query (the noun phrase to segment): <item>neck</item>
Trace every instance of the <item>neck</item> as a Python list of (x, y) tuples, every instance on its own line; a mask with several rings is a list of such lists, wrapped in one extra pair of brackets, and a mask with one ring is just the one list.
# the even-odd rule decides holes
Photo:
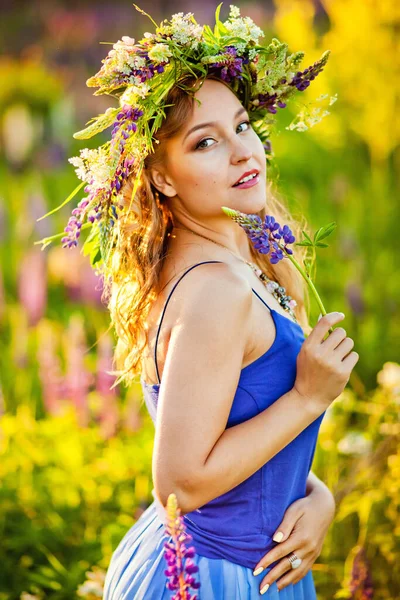
[(202, 240), (204, 241), (204, 245), (215, 244), (220, 247), (224, 248), (241, 260), (252, 262), (252, 256), (250, 252), (248, 239), (244, 231), (240, 230), (241, 235), (239, 240), (228, 236), (214, 230), (203, 230), (195, 226), (190, 228), (179, 224), (178, 226), (174, 226), (172, 232), (179, 240), (181, 242), (189, 243), (196, 238), (198, 238), (196, 243)]

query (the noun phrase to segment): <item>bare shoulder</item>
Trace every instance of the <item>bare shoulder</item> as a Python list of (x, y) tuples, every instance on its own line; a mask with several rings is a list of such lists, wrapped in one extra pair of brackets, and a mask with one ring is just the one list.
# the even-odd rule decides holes
[(193, 315), (193, 310), (203, 312), (209, 309), (216, 309), (220, 305), (224, 305), (228, 311), (232, 309), (234, 313), (244, 307), (250, 308), (252, 299), (251, 287), (247, 279), (232, 266), (227, 263), (206, 263), (198, 266), (185, 276), (175, 290), (174, 294), (179, 305), (180, 312), (185, 311)]

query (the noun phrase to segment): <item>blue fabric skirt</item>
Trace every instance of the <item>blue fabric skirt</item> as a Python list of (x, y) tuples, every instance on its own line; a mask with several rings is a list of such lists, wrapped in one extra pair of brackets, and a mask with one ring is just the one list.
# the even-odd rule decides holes
[[(103, 600), (169, 600), (176, 593), (166, 588), (167, 576), (163, 573), (167, 566), (164, 556), (164, 543), (169, 540), (154, 501), (143, 513), (125, 535), (112, 555), (105, 579)], [(297, 583), (288, 585), (279, 592), (275, 581), (262, 596), (259, 590), (262, 580), (272, 567), (268, 567), (256, 577), (251, 569), (224, 559), (210, 558), (196, 554), (193, 560), (200, 570), (192, 575), (196, 581), (200, 583), (200, 590), (189, 590), (192, 595), (197, 594), (198, 600), (250, 600), (256, 598), (262, 598), (270, 600), (318, 600), (311, 570)], [(195, 546), (195, 542), (191, 540), (190, 545)]]

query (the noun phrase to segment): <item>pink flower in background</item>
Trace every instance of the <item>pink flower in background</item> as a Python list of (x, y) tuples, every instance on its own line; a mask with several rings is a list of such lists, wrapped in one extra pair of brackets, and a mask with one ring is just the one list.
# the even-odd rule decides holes
[(371, 600), (374, 596), (374, 589), (371, 575), (370, 564), (367, 558), (366, 552), (364, 547), (355, 547), (356, 553), (353, 560), (351, 579), (349, 590), (351, 594), (350, 598), (356, 600)]
[(96, 383), (96, 390), (100, 398), (100, 408), (98, 418), (100, 424), (101, 432), (104, 438), (112, 437), (116, 433), (120, 418), (120, 412), (117, 399), (116, 388), (109, 390), (115, 381), (115, 377), (106, 372), (112, 369), (112, 365), (113, 349), (111, 336), (102, 334), (99, 338), (97, 346), (98, 352)]
[(47, 280), (46, 255), (39, 250), (31, 249), (23, 258), (19, 269), (18, 282), (18, 296), (27, 313), (29, 326), (36, 325), (45, 313), (47, 304)]
[(86, 339), (83, 318), (79, 315), (73, 315), (70, 319), (70, 321), (66, 335), (66, 344), (65, 348), (67, 360), (66, 387), (67, 395), (76, 409), (79, 424), (84, 427), (89, 426), (90, 414), (88, 402), (88, 394), (90, 386), (94, 383), (94, 376), (86, 367), (85, 363), (86, 345)]
[(39, 376), (41, 381), (44, 406), (48, 414), (57, 416), (62, 414), (64, 407), (62, 403), (63, 399), (65, 385), (61, 369), (60, 360), (57, 354), (57, 338), (54, 326), (49, 321), (43, 320), (38, 325), (37, 333), (38, 337), (37, 350), (37, 356), (39, 368)]
[(48, 269), (50, 282), (61, 283), (65, 285), (70, 300), (77, 303), (81, 302), (89, 304), (96, 307), (103, 308), (101, 300), (102, 288), (102, 281), (95, 273), (86, 259), (77, 248), (70, 248), (67, 255), (61, 247), (55, 247), (50, 249), (48, 256)]

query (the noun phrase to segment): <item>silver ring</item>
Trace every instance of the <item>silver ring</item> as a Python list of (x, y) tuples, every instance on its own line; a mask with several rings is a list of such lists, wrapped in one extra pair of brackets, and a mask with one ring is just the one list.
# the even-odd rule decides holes
[(291, 568), (294, 569), (298, 568), (301, 564), (302, 563), (302, 559), (298, 557), (297, 556), (295, 553), (290, 553), (292, 554), (287, 557), (291, 565)]

